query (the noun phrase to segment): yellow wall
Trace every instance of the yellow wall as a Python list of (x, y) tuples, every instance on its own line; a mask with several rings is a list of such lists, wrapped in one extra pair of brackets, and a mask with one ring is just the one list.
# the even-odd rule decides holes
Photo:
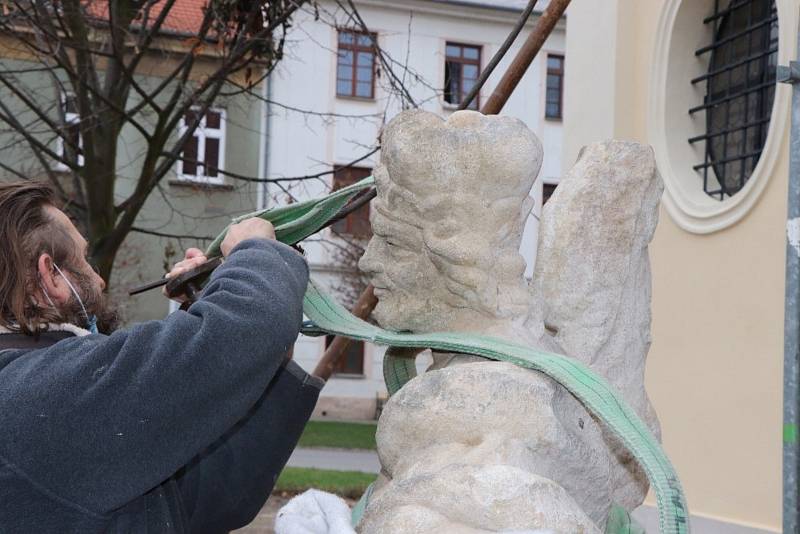
[[(647, 387), (662, 423), (665, 447), (682, 478), (691, 513), (781, 531), (782, 371), (786, 194), (788, 179), (788, 134), (780, 145), (780, 157), (766, 189), (750, 213), (734, 226), (706, 235), (691, 234), (678, 227), (664, 209), (650, 250), (653, 276), (653, 343), (648, 361)], [(646, 142), (650, 70), (657, 23), (664, 0), (575, 0), (568, 11), (565, 96), (565, 168), (571, 167), (580, 146), (609, 135)], [(610, 69), (586, 69), (592, 58), (613, 49), (615, 60), (597, 59)], [(587, 110), (586, 94), (603, 95), (611, 92), (612, 99), (592, 99), (597, 112)], [(596, 26), (600, 19), (611, 21), (601, 33)]]

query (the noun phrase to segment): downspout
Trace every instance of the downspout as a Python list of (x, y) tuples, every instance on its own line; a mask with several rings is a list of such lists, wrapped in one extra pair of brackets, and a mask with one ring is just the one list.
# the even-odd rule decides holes
[[(784, 358), (783, 457), (783, 533), (788, 534), (798, 534), (800, 526), (798, 492), (798, 485), (800, 446), (798, 439), (799, 412), (798, 407), (798, 384), (800, 376), (800, 61), (791, 61), (788, 67), (782, 66), (778, 67), (777, 78), (778, 82), (793, 84), (792, 94), (790, 148), (790, 163), (788, 193), (788, 208), (786, 228), (785, 319)], [(800, 30), (798, 36), (798, 57), (800, 57)]]
[[(266, 179), (269, 174), (269, 164), (270, 146), (271, 138), (270, 134), (271, 128), (271, 97), (272, 89), (271, 76), (267, 76), (262, 85), (261, 91), (262, 95), (262, 112), (259, 130), (259, 138), (261, 142), (258, 175), (260, 179)], [(268, 206), (269, 200), (269, 191), (268, 184), (260, 181), (257, 188), (257, 209), (264, 209)]]

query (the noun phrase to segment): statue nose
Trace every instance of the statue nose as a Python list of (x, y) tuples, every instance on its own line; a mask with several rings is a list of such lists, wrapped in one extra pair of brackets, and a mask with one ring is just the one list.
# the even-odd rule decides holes
[(381, 262), (376, 261), (375, 254), (375, 239), (373, 238), (367, 246), (364, 253), (358, 263), (358, 266), (361, 271), (367, 273), (379, 273), (383, 271)]

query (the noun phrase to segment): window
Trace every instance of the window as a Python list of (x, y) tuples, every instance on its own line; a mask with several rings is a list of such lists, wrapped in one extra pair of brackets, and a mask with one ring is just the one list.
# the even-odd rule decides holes
[[(368, 238), (372, 236), (371, 226), (369, 220), (369, 204), (366, 204), (335, 223), (331, 227), (333, 232), (340, 235), (345, 235), (362, 238)], [(362, 167), (354, 167), (341, 167), (335, 168), (333, 183), (333, 189), (334, 191), (357, 182), (358, 181), (371, 175), (373, 169)]]
[[(459, 105), (476, 83), (480, 75), (481, 55), (481, 47), (451, 43), (447, 42), (446, 47), (444, 101), (453, 105)], [(479, 110), (479, 98), (476, 96), (469, 105), (467, 109)]]
[[(351, 340), (346, 349), (344, 354), (338, 360), (334, 369), (334, 374), (357, 375), (364, 376), (364, 345), (363, 341)], [(325, 349), (329, 347), (335, 336), (331, 335), (327, 335), (325, 339)]]
[(545, 118), (560, 120), (562, 119), (563, 97), (564, 61), (564, 56), (549, 54), (547, 58), (546, 91)]
[(765, 145), (775, 93), (776, 69), (778, 46), (778, 17), (774, 0), (734, 0), (726, 7), (715, 1), (713, 12), (702, 21), (713, 29), (712, 42), (697, 50), (695, 56), (702, 57), (708, 54), (708, 72), (691, 80), (691, 85), (705, 84), (705, 97), (703, 103), (690, 109), (689, 114), (705, 112), (705, 132), (689, 139), (689, 144), (704, 143), (704, 161), (692, 167), (702, 175), (704, 193), (720, 201), (739, 192), (752, 174)]
[(355, 97), (373, 99), (374, 95), (375, 61), (375, 34), (369, 34), (348, 30), (338, 30), (337, 85), (337, 96)]
[[(78, 166), (83, 166), (84, 162), (84, 157), (82, 153), (83, 142), (80, 133), (80, 119), (75, 95), (67, 93), (61, 93), (60, 104), (64, 119), (64, 127), (63, 136), (58, 136), (56, 152), (62, 158)], [(69, 171), (70, 167), (61, 161), (57, 161), (54, 167), (55, 170), (62, 171)]]
[(543, 192), (542, 205), (544, 206), (549, 200), (557, 187), (558, 184), (543, 183)]
[[(223, 184), (223, 177), (219, 171), (224, 169), (225, 141), (225, 123), (226, 115), (224, 110), (216, 109), (209, 109), (201, 119), (194, 133), (185, 143), (179, 164), (179, 179), (212, 184)], [(179, 135), (184, 135), (188, 126), (196, 120), (197, 110), (189, 110), (180, 124)]]

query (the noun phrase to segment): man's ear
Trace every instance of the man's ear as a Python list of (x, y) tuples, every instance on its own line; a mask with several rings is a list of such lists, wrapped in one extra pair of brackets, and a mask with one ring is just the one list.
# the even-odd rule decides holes
[(54, 262), (49, 254), (44, 253), (39, 256), (37, 263), (37, 271), (42, 290), (45, 294), (45, 302), (49, 298), (55, 306), (62, 306), (69, 302), (70, 292), (68, 287), (63, 278), (54, 267)]

